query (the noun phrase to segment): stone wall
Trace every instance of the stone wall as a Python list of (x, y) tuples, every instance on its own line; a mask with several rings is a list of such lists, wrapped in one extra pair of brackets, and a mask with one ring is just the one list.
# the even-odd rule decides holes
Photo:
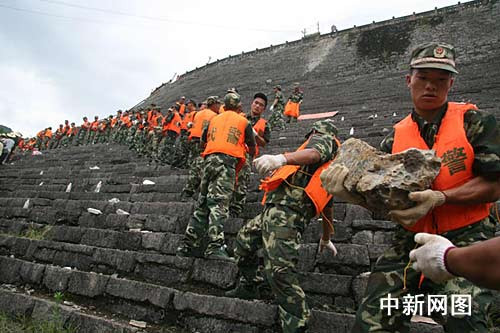
[(303, 113), (311, 113), (336, 110), (347, 113), (372, 110), (392, 112), (410, 107), (404, 80), (408, 67), (409, 55), (413, 47), (426, 41), (443, 41), (455, 45), (458, 53), (457, 61), (460, 73), (450, 96), (452, 100), (471, 100), (484, 109), (492, 109), (500, 100), (499, 88), (500, 66), (500, 5), (497, 0), (489, 1), (473, 1), (427, 12), (370, 24), (341, 31), (334, 34), (316, 35), (299, 40), (229, 57), (184, 74), (175, 83), (165, 85), (144, 101), (144, 106), (154, 103), (168, 107), (182, 94), (199, 101), (213, 94), (222, 96), (228, 87), (237, 86), (243, 98), (244, 105), (248, 105), (253, 93), (260, 90), (270, 94), (274, 84), (282, 84), (286, 98), (291, 90), (294, 82), (299, 82), (306, 94), (302, 109)]

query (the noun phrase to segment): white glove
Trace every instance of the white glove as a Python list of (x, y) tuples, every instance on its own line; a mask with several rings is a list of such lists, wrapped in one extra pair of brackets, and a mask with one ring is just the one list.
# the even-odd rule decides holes
[(187, 124), (187, 128), (192, 128), (193, 124), (193, 122), (188, 122)]
[(341, 164), (333, 164), (321, 173), (320, 178), (322, 185), (324, 189), (335, 197), (341, 198), (344, 201), (354, 204), (360, 204), (364, 202), (364, 200), (361, 196), (348, 192), (344, 185), (345, 178), (346, 178), (350, 170), (345, 166)]
[(252, 127), (254, 136), (259, 136), (258, 132), (253, 128)]
[(332, 252), (333, 256), (336, 256), (337, 254), (337, 250), (336, 248), (331, 241), (332, 240), (325, 241), (321, 238), (319, 243), (318, 252), (319, 253), (323, 252), (323, 251), (325, 248)]
[(264, 155), (260, 157), (253, 160), (253, 163), (257, 171), (261, 176), (265, 176), (270, 172), (286, 164), (287, 162), (286, 157), (282, 154), (277, 155)]
[(271, 111), (273, 111), (274, 107), (274, 105), (271, 105), (269, 109)]
[(414, 225), (419, 219), (423, 217), (431, 210), (435, 207), (439, 206), (445, 203), (446, 198), (443, 192), (430, 190), (414, 192), (409, 193), (408, 198), (413, 201), (417, 202), (416, 206), (408, 209), (402, 210), (393, 210), (389, 212), (390, 216), (392, 220), (401, 224), (404, 226), (410, 227)]
[(440, 283), (455, 277), (447, 271), (445, 264), (445, 255), (448, 249), (455, 247), (452, 242), (442, 236), (425, 233), (417, 233), (414, 238), (416, 243), (424, 245), (411, 251), (409, 255), (411, 261), (413, 261), (413, 269), (420, 271), (427, 277), (437, 283)]

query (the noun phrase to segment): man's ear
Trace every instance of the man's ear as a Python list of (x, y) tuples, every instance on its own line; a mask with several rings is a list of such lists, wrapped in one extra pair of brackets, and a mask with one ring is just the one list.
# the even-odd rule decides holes
[(412, 76), (411, 74), (407, 74), (405, 78), (406, 80), (406, 84), (409, 89), (409, 87), (411, 82)]

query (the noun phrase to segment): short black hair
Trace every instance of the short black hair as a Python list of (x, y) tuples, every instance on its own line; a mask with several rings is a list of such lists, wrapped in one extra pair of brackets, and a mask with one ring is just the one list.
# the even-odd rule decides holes
[(254, 96), (254, 101), (256, 98), (260, 98), (264, 100), (265, 102), (265, 106), (267, 106), (267, 102), (268, 102), (267, 96), (263, 93), (261, 92), (257, 92)]

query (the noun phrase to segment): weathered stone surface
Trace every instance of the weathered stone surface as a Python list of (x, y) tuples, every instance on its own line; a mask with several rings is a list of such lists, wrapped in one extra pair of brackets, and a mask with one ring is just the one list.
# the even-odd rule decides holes
[(341, 314), (328, 312), (317, 310), (313, 310), (311, 319), (309, 325), (310, 332), (327, 333), (333, 332), (340, 333), (347, 333), (351, 331), (351, 328), (354, 324), (354, 316), (349, 314)]
[(43, 283), (49, 290), (56, 291), (65, 291), (68, 285), (68, 281), (71, 274), (71, 270), (63, 269), (58, 267), (52, 266), (46, 266), (44, 278)]
[(130, 300), (142, 302), (147, 301), (154, 305), (162, 308), (166, 308), (169, 306), (174, 294), (174, 290), (172, 289), (155, 285), (124, 279), (120, 279), (110, 278), (106, 288), (106, 293), (113, 296)]
[(175, 293), (173, 303), (176, 310), (181, 311), (190, 310), (203, 315), (213, 316), (261, 325), (269, 326), (274, 324), (277, 313), (277, 307), (258, 301), (247, 301), (238, 299), (195, 294), (190, 292), (180, 293), (180, 292)]
[(397, 154), (386, 154), (377, 150), (361, 140), (350, 138), (343, 143), (335, 163), (344, 164), (350, 171), (343, 185), (350, 191), (363, 196), (369, 209), (380, 214), (387, 214), (390, 209), (406, 209), (414, 206), (413, 202), (408, 199), (408, 192), (428, 189), (439, 172), (440, 166), (440, 159), (436, 156), (434, 151), (428, 150), (410, 149)]
[(106, 289), (106, 285), (108, 281), (109, 277), (104, 275), (93, 273), (84, 272), (78, 271), (72, 271), (69, 279), (68, 286), (68, 291), (75, 294), (80, 295), (92, 297), (98, 296), (103, 294)]
[(219, 260), (195, 260), (192, 277), (195, 281), (204, 282), (212, 284), (222, 288), (226, 289), (230, 287), (235, 283), (238, 272), (238, 268), (235, 264), (229, 263)]
[(352, 289), (356, 303), (359, 305), (360, 304), (366, 288), (367, 286), (368, 281), (370, 273), (371, 272), (364, 272), (353, 279), (352, 285)]
[(357, 232), (353, 237), (352, 240), (353, 245), (354, 244), (358, 244), (362, 245), (371, 244), (373, 243), (373, 232), (369, 230), (365, 230)]
[(237, 332), (254, 333), (258, 333), (262, 331), (258, 328), (247, 324), (236, 323), (218, 319), (211, 317), (203, 317), (187, 316), (182, 319), (182, 324), (192, 332)]
[(15, 283), (19, 282), (20, 277), (19, 272), (21, 268), (21, 261), (15, 259), (0, 257), (0, 283)]
[(336, 275), (316, 273), (308, 273), (301, 276), (300, 283), (301, 287), (307, 292), (322, 293), (326, 294), (339, 295), (347, 295), (350, 293), (350, 289), (352, 278), (351, 276)]

